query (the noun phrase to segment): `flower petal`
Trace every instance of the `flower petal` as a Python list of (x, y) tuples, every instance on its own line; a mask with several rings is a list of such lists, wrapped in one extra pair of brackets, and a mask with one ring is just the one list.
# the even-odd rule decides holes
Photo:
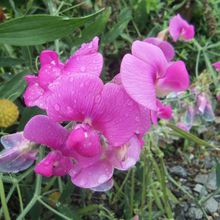
[(183, 61), (176, 61), (178, 62), (173, 62), (167, 69), (166, 75), (158, 80), (157, 85), (157, 96), (162, 97), (167, 95), (168, 93), (173, 92), (178, 92), (186, 90), (189, 86), (189, 75), (187, 70)]
[(122, 83), (126, 91), (131, 97), (133, 99), (138, 103), (149, 109), (154, 110), (156, 110), (156, 100), (155, 87), (154, 70), (151, 66), (139, 59), (134, 56), (128, 54), (126, 55), (125, 55), (122, 61), (121, 66), (120, 72)]
[(63, 156), (62, 155), (59, 151), (52, 151), (42, 160), (35, 166), (35, 172), (44, 176), (50, 177), (51, 176), (62, 176), (68, 174), (68, 173), (73, 166), (73, 165), (72, 161), (68, 158)]
[(154, 74), (158, 76), (161, 76), (165, 74), (166, 68), (168, 64), (167, 63), (166, 57), (164, 55), (163, 51), (157, 46), (153, 45), (153, 44), (142, 41), (134, 41), (134, 43), (132, 45), (132, 55), (133, 55), (138, 58), (145, 62), (149, 65), (154, 69)]
[(105, 192), (109, 190), (113, 187), (114, 182), (112, 178), (111, 179), (100, 185), (96, 187), (91, 188), (91, 190), (98, 192)]
[(80, 187), (85, 188), (93, 188), (98, 186), (104, 183), (112, 178), (113, 172), (113, 168), (111, 164), (106, 160), (101, 160), (84, 169), (80, 169), (78, 172), (74, 172), (74, 167), (69, 173), (69, 174), (73, 183), (74, 184)]
[(119, 170), (127, 170), (135, 165), (136, 163), (139, 159), (141, 151), (142, 146), (140, 142), (137, 137), (134, 136), (128, 143), (120, 147), (115, 148), (113, 149), (113, 153), (110, 158), (111, 162), (112, 162), (113, 166)]
[(175, 53), (173, 46), (170, 43), (159, 38), (153, 37), (149, 37), (151, 38), (147, 38), (143, 41), (151, 44), (152, 44), (159, 47), (162, 51), (163, 52), (165, 57), (166, 57), (167, 61), (171, 61), (174, 57)]
[(150, 125), (150, 121), (148, 111), (131, 99), (125, 91), (122, 85), (118, 85), (113, 83), (107, 83), (104, 87), (101, 102), (94, 106), (93, 113), (92, 124), (97, 130), (101, 131), (107, 139), (111, 145), (115, 146), (119, 146), (127, 142), (134, 134), (138, 134), (142, 135), (149, 129)]
[(40, 62), (41, 66), (49, 64), (53, 64), (54, 65), (59, 63), (60, 62), (59, 59), (58, 54), (55, 52), (51, 50), (45, 50), (43, 51), (42, 51), (39, 58), (40, 58)]
[(36, 159), (37, 151), (33, 150), (34, 144), (29, 141), (23, 137), (23, 132), (18, 132), (20, 133), (11, 134), (1, 137), (1, 142), (5, 148), (4, 150), (0, 152), (0, 172), (12, 173), (16, 173), (20, 171), (24, 170), (31, 166)]
[(102, 90), (104, 85), (100, 78), (96, 76), (89, 74), (74, 74), (66, 76), (62, 76), (54, 82), (50, 88), (52, 93), (48, 101), (48, 108), (47, 113), (53, 120), (58, 121), (82, 121), (86, 118), (90, 118), (92, 110), (94, 106), (95, 102), (99, 102)]
[(66, 140), (68, 136), (68, 133), (66, 129), (46, 116), (42, 115), (37, 115), (32, 118), (26, 125), (24, 129), (24, 137), (31, 141), (35, 142), (36, 143), (46, 145), (49, 147), (56, 149), (61, 149)]
[(171, 106), (165, 105), (158, 100), (157, 99), (157, 104), (158, 108), (157, 112), (157, 116), (162, 119), (168, 119), (172, 118), (172, 110)]
[(102, 55), (98, 52), (98, 46), (99, 38), (95, 37), (92, 41), (88, 43), (82, 44), (81, 48), (74, 53), (66, 63), (65, 65), (64, 72), (71, 74), (74, 73), (85, 73), (92, 74), (98, 76), (99, 76), (102, 70), (103, 63), (103, 59)]
[(220, 61), (213, 63), (212, 65), (215, 67), (216, 71), (220, 71)]
[(195, 33), (193, 25), (188, 24), (188, 22), (182, 18), (178, 13), (177, 15), (171, 18), (169, 22), (169, 32), (174, 41), (177, 41), (181, 36), (185, 41), (193, 39)]

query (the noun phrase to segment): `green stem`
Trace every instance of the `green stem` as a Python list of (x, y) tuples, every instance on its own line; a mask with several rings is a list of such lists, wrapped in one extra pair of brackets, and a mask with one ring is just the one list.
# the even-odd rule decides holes
[(19, 200), (20, 208), (21, 212), (23, 212), (23, 204), (22, 197), (20, 189), (19, 184), (16, 184), (17, 191)]
[(40, 198), (36, 199), (44, 206), (52, 212), (57, 215), (64, 219), (69, 220), (70, 220), (72, 219), (68, 217), (59, 212), (46, 203)]
[(134, 202), (134, 195), (135, 181), (135, 168), (133, 168), (131, 172), (132, 172), (131, 175), (131, 185), (130, 200), (130, 212), (131, 216), (133, 216)]
[(3, 210), (4, 214), (5, 220), (9, 220), (11, 219), (9, 214), (9, 210), (8, 209), (6, 200), (5, 195), (4, 187), (2, 179), (2, 175), (0, 175), (0, 196)]

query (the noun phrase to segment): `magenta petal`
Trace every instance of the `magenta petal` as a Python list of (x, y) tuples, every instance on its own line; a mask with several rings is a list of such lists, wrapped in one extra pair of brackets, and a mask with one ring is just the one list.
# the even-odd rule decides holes
[(123, 87), (119, 85), (111, 83), (107, 83), (104, 88), (102, 96), (101, 102), (94, 107), (93, 112), (93, 117), (92, 119), (93, 125), (96, 129), (101, 131), (107, 139), (111, 145), (115, 146), (119, 146), (123, 144), (129, 140), (134, 134), (143, 134), (149, 129), (150, 125), (149, 116), (148, 111), (144, 110), (144, 108), (131, 99), (125, 91)]
[(58, 54), (55, 52), (51, 50), (45, 50), (41, 52), (40, 56), (40, 60), (41, 66), (48, 64), (52, 64), (54, 65), (59, 63), (59, 61)]
[(128, 143), (120, 147), (113, 149), (113, 153), (110, 159), (114, 167), (120, 170), (126, 170), (134, 166), (139, 159), (141, 151), (141, 144), (139, 140), (134, 136)]
[(37, 151), (33, 150), (34, 144), (29, 141), (23, 137), (23, 133), (22, 132), (18, 132), (18, 133), (6, 135), (1, 137), (1, 142), (5, 148), (4, 150), (0, 152), (0, 172), (9, 173), (16, 173), (20, 171), (24, 170), (30, 167), (36, 159)]
[(167, 71), (164, 77), (159, 79), (157, 83), (157, 96), (161, 97), (165, 96), (169, 93), (172, 92), (177, 92), (186, 90), (189, 86), (189, 75), (187, 70), (185, 66), (185, 63), (181, 61), (179, 61), (172, 63), (167, 69)]
[(156, 110), (157, 109), (156, 104), (156, 100), (154, 76), (154, 70), (151, 66), (139, 59), (134, 56), (133, 56), (129, 54), (125, 55), (122, 61), (121, 66), (120, 72), (122, 83), (126, 91), (131, 97), (133, 99), (138, 103), (152, 110)]
[(149, 37), (151, 38), (147, 38), (143, 41), (151, 44), (152, 44), (159, 47), (162, 51), (163, 52), (165, 57), (166, 57), (167, 61), (171, 61), (174, 57), (175, 53), (173, 46), (170, 43), (159, 38), (153, 37)]
[(73, 166), (73, 165), (70, 159), (66, 157), (62, 156), (62, 154), (58, 151), (52, 151), (42, 160), (35, 166), (35, 172), (44, 176), (50, 177), (51, 176), (62, 176), (68, 174), (68, 173)]
[(96, 187), (91, 188), (91, 190), (98, 192), (105, 192), (109, 190), (113, 187), (114, 182), (112, 178), (111, 179), (100, 185)]
[(158, 108), (157, 112), (157, 116), (162, 119), (168, 119), (172, 118), (172, 110), (171, 106), (167, 106), (162, 103), (158, 100), (157, 99), (157, 104)]
[(165, 72), (167, 65), (167, 61), (162, 50), (157, 46), (153, 45), (153, 44), (142, 41), (135, 41), (132, 45), (132, 55), (140, 59), (153, 67), (155, 75), (157, 74), (157, 76), (162, 76)]
[(216, 62), (212, 64), (218, 72), (219, 70), (220, 72), (220, 61), (219, 61), (217, 62)]
[(170, 34), (174, 41), (176, 41), (181, 37), (185, 40), (189, 40), (193, 39), (195, 33), (193, 25), (188, 24), (188, 22), (182, 18), (178, 13), (177, 15), (171, 18), (169, 24), (169, 30)]
[(104, 183), (112, 178), (113, 172), (113, 168), (111, 164), (106, 160), (101, 160), (86, 168), (82, 169), (77, 172), (74, 171), (74, 167), (69, 173), (69, 174), (73, 183), (74, 184), (80, 187), (85, 188), (93, 188), (98, 186)]
[(50, 88), (52, 92), (49, 100), (47, 113), (53, 120), (58, 121), (82, 121), (86, 118), (90, 118), (95, 103), (100, 101), (101, 93), (103, 89), (103, 83), (99, 77), (89, 74), (72, 74), (74, 75), (62, 76), (56, 80)]
[(85, 73), (92, 74), (98, 76), (99, 76), (102, 70), (103, 63), (103, 59), (102, 55), (98, 52), (98, 44), (99, 40), (96, 36), (91, 42), (84, 44), (82, 44), (81, 48), (74, 53), (66, 63), (65, 66), (64, 70), (65, 72), (70, 74), (75, 73)]
[(36, 143), (46, 145), (55, 149), (60, 149), (63, 145), (68, 137), (68, 133), (66, 129), (46, 116), (42, 115), (37, 115), (32, 118), (26, 125), (24, 129), (24, 137), (31, 141), (35, 142)]
[(42, 89), (38, 83), (37, 77), (29, 75), (25, 77), (25, 78), (28, 84), (28, 87), (27, 87), (25, 92), (23, 96), (24, 98), (25, 104), (28, 106), (33, 106), (37, 105), (44, 109), (45, 105), (45, 101), (44, 93), (45, 93), (44, 89)]

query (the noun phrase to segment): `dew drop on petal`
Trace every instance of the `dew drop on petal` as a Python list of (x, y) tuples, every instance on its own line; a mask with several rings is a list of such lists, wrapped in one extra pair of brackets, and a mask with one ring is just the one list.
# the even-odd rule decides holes
[(83, 66), (81, 68), (80, 66), (80, 71), (83, 72), (85, 72), (86, 68), (87, 67)]
[(56, 105), (54, 106), (56, 111), (59, 111), (60, 110), (60, 106), (58, 104), (54, 104)]

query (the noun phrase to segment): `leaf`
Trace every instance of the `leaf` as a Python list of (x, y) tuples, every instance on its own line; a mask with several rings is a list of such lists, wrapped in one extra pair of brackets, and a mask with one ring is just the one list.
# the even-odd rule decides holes
[(98, 12), (88, 16), (76, 18), (71, 18), (58, 16), (42, 15), (33, 15), (22, 17), (16, 18), (0, 24), (0, 44), (7, 44), (19, 46), (37, 45), (63, 37), (73, 32), (73, 30), (80, 26), (84, 25), (86, 22), (90, 21), (99, 14), (102, 10), (98, 11)]
[(184, 138), (194, 142), (200, 145), (206, 146), (209, 147), (213, 147), (214, 149), (214, 146), (207, 142), (199, 138), (194, 135), (183, 130), (170, 123), (166, 124), (167, 126), (176, 132), (176, 133)]
[(25, 80), (24, 79), (24, 75), (25, 77), (26, 73), (22, 72), (20, 73), (19, 73), (14, 76), (9, 80), (4, 83), (0, 86), (0, 98), (6, 98), (11, 100), (12, 101), (13, 101), (20, 96), (23, 92), (25, 88), (26, 84)]
[(113, 42), (116, 38), (122, 34), (124, 30), (127, 26), (129, 22), (132, 18), (132, 14), (130, 9), (128, 8), (124, 8), (120, 13), (118, 19), (118, 21), (114, 24), (112, 28), (104, 37), (103, 42), (108, 43)]
[(218, 162), (217, 161), (216, 170), (216, 184), (219, 189), (220, 186), (220, 163)]
[(17, 65), (25, 63), (25, 61), (21, 59), (14, 58), (8, 57), (0, 57), (0, 67), (8, 67)]
[(75, 39), (74, 41), (74, 45), (78, 45), (82, 43), (90, 40), (94, 37), (102, 33), (105, 27), (106, 27), (106, 23), (108, 22), (109, 17), (111, 13), (111, 8), (107, 8), (103, 13), (98, 16), (97, 17), (95, 21), (84, 28), (84, 29), (81, 33), (81, 37), (79, 39)]

